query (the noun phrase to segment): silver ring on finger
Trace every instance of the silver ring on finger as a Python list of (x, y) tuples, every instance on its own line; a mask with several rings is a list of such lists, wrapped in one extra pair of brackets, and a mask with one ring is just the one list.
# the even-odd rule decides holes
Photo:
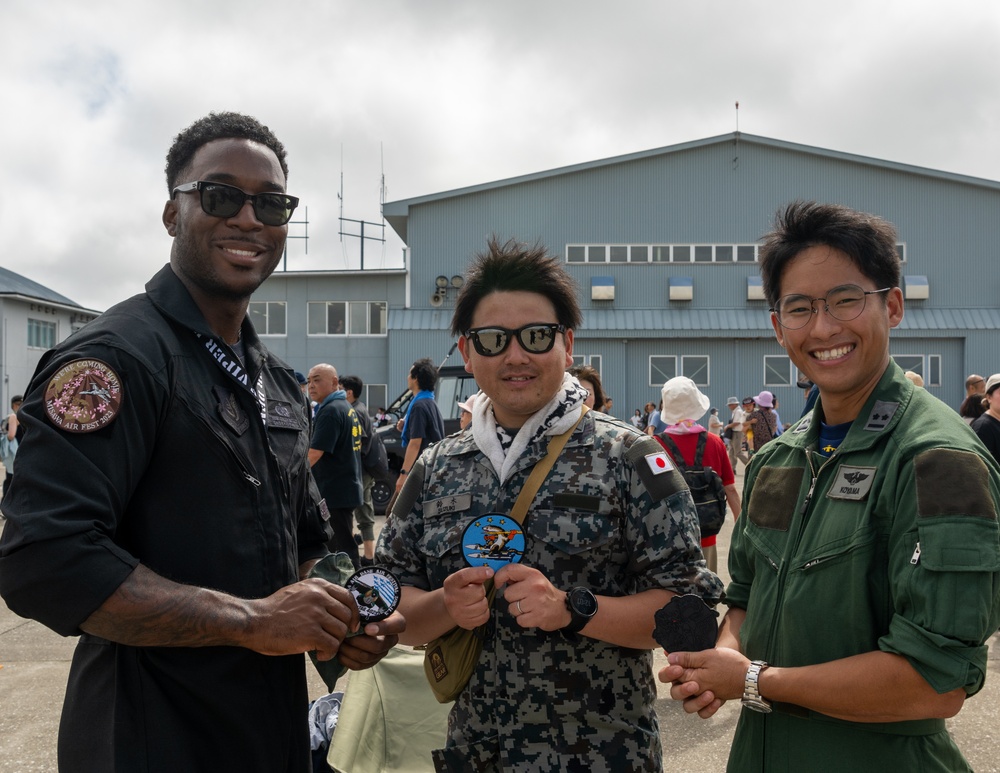
[(523, 610), (521, 606), (520, 600), (519, 599), (516, 603), (516, 607), (519, 615), (524, 614)]

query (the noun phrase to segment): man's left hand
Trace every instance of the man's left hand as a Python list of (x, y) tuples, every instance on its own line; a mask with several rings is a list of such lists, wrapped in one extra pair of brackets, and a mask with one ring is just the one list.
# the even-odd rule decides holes
[(337, 654), (341, 664), (351, 670), (362, 670), (371, 667), (381, 660), (389, 650), (398, 643), (399, 635), (406, 629), (406, 621), (402, 614), (397, 611), (384, 620), (366, 624), (363, 633), (345, 639), (341, 644)]
[(536, 627), (548, 631), (555, 631), (563, 628), (569, 624), (571, 617), (566, 605), (566, 593), (556, 588), (552, 584), (538, 569), (518, 563), (513, 563), (503, 567), (496, 573), (494, 581), (498, 587), (505, 584), (504, 598), (508, 603), (509, 610), (521, 627)]

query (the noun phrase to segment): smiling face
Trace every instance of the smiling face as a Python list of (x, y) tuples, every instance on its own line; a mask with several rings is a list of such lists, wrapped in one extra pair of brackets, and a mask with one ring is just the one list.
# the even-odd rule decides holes
[[(166, 204), (163, 215), (164, 226), (174, 239), (170, 264), (208, 318), (212, 305), (218, 302), (245, 302), (274, 269), (281, 257), (288, 226), (265, 226), (257, 218), (249, 201), (231, 218), (209, 216), (201, 209), (199, 192), (175, 194)], [(202, 180), (226, 183), (251, 194), (263, 192), (285, 192), (285, 177), (275, 153), (260, 143), (242, 139), (221, 139), (208, 142), (196, 151), (189, 165), (179, 174), (179, 184)]]
[[(903, 298), (899, 288), (893, 288), (883, 295), (867, 295), (864, 310), (857, 318), (846, 322), (837, 320), (824, 311), (822, 301), (815, 304), (820, 310), (800, 329), (790, 330), (782, 328), (772, 312), (772, 322), (778, 341), (801, 373), (818, 385), (827, 423), (836, 424), (854, 420), (882, 376), (889, 362), (889, 331), (901, 322), (903, 315)], [(779, 295), (801, 294), (811, 298), (825, 297), (832, 288), (852, 283), (867, 291), (880, 290), (846, 254), (836, 249), (820, 245), (803, 250), (785, 266), (781, 276)]]
[[(499, 356), (489, 357), (479, 354), (464, 335), (459, 340), (459, 348), (465, 362), (466, 370), (473, 375), (480, 389), (491, 398), (497, 423), (508, 428), (518, 428), (552, 399), (561, 387), (565, 371), (572, 363), (573, 330), (556, 336), (553, 347), (549, 352), (538, 354), (526, 352), (515, 337)], [(484, 297), (478, 304), (473, 315), (471, 328), (496, 327), (515, 329), (534, 323), (558, 323), (555, 308), (549, 299), (538, 293), (515, 291), (511, 292), (494, 292)]]

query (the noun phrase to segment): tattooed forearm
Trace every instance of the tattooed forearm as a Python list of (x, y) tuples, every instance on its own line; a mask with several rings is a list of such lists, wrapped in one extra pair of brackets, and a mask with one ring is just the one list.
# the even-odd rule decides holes
[(113, 641), (134, 646), (184, 646), (191, 647), (241, 644), (241, 638), (249, 626), (251, 616), (250, 603), (222, 593), (172, 582), (139, 565), (119, 587), (80, 627), (88, 633)]

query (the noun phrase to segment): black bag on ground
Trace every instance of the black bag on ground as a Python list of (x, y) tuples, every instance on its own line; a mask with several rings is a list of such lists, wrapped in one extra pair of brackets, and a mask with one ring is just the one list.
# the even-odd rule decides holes
[(688, 485), (698, 513), (702, 538), (718, 534), (725, 522), (726, 504), (726, 496), (722, 479), (712, 467), (703, 467), (703, 458), (707, 440), (707, 433), (701, 432), (698, 439), (694, 461), (690, 468), (685, 465), (684, 458), (675, 442), (665, 433), (658, 434), (657, 438), (672, 458)]

